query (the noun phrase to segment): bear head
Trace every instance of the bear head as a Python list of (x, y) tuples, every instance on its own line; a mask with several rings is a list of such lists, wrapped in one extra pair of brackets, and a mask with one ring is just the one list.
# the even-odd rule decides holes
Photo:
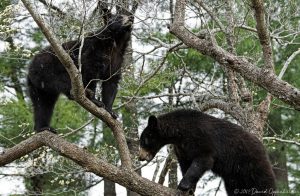
[(140, 162), (145, 160), (149, 162), (150, 161), (154, 158), (156, 154), (165, 143), (163, 138), (161, 136), (161, 132), (159, 124), (159, 120), (154, 116), (150, 116), (148, 120), (148, 124), (146, 128), (143, 131), (140, 138), (139, 157)]
[(116, 34), (124, 33), (129, 32), (130, 34), (132, 26), (134, 17), (131, 15), (132, 16), (124, 15), (111, 15), (106, 23), (107, 28), (113, 33)]

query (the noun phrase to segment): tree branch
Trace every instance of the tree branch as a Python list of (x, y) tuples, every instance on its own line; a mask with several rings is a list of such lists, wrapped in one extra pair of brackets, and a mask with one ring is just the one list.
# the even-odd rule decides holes
[(245, 117), (243, 109), (241, 106), (236, 104), (237, 103), (227, 102), (222, 100), (216, 99), (208, 99), (210, 100), (205, 100), (205, 102), (203, 102), (199, 103), (199, 110), (202, 111), (206, 111), (213, 108), (216, 108), (221, 110), (228, 114), (229, 114), (235, 119), (242, 124), (243, 127), (246, 127)]
[(196, 1), (199, 5), (199, 6), (203, 8), (216, 23), (224, 33), (226, 33), (226, 29), (222, 23), (218, 18), (209, 7), (207, 7), (205, 3), (201, 0), (196, 0)]
[(14, 160), (18, 159), (43, 146), (44, 145), (43, 143), (39, 138), (39, 136), (41, 135), (37, 134), (25, 140), (9, 149), (4, 149), (4, 150), (0, 155), (0, 166), (3, 166), (14, 161)]
[(225, 66), (229, 67), (238, 72), (245, 78), (260, 86), (273, 95), (284, 102), (294, 107), (295, 109), (300, 110), (300, 91), (293, 86), (277, 78), (273, 71), (262, 69), (256, 66), (249, 62), (246, 58), (235, 55), (226, 51), (222, 48), (217, 45), (213, 41), (209, 40), (201, 39), (184, 27), (184, 18), (185, 12), (186, 0), (177, 0), (176, 3), (174, 15), (174, 21), (170, 28), (170, 32), (179, 38), (184, 44), (197, 50), (203, 54), (211, 57), (221, 64)]
[[(252, 6), (254, 10), (254, 17), (255, 15), (257, 33), (259, 38), (260, 43), (262, 47), (264, 63), (263, 69), (267, 71), (272, 72), (275, 74), (273, 56), (270, 35), (269, 31), (267, 27), (267, 23), (265, 19), (265, 16), (264, 1), (260, 0), (252, 0)], [(260, 140), (261, 139), (263, 135), (263, 128), (266, 122), (269, 112), (270, 105), (273, 97), (270, 93), (268, 93), (265, 99), (261, 102), (257, 108), (258, 115), (257, 120), (256, 126), (258, 127), (259, 133), (258, 132)]]
[(38, 0), (47, 7), (49, 7), (55, 11), (59, 14), (63, 16), (66, 16), (66, 13), (62, 11), (59, 7), (56, 6), (51, 3), (48, 3), (44, 0)]
[(263, 6), (264, 2), (263, 0), (252, 0), (252, 4), (256, 21), (256, 26), (257, 32), (260, 42), (262, 46), (263, 53), (265, 66), (265, 69), (272, 70), (274, 71), (273, 55), (272, 50), (270, 39), (270, 33), (269, 33), (265, 19), (264, 4)]
[(264, 140), (273, 140), (285, 143), (294, 144), (298, 146), (300, 146), (300, 142), (299, 142), (292, 140), (287, 140), (275, 137), (263, 137)]
[(300, 54), (300, 48), (297, 48), (299, 49), (295, 51), (287, 60), (284, 64), (284, 65), (279, 75), (278, 76), (279, 79), (282, 79), (283, 76), (286, 71), (287, 68), (293, 59), (299, 54)]
[(174, 155), (172, 154), (172, 150), (171, 153), (170, 151), (165, 161), (165, 163), (159, 177), (158, 183), (161, 184), (163, 184), (165, 180), (165, 178), (170, 169), (171, 166), (174, 161), (174, 159), (173, 161)]
[[(230, 0), (226, 0), (225, 2), (226, 18), (227, 22), (228, 20), (227, 28), (224, 32), (225, 34), (228, 47), (228, 51), (232, 53), (232, 54), (236, 54), (235, 47), (235, 42), (234, 31), (235, 21), (233, 13), (233, 2)], [(237, 80), (237, 73), (230, 68), (226, 67), (225, 68), (225, 72), (227, 76), (228, 84), (227, 83), (228, 92), (228, 96), (231, 102), (233, 102), (239, 105), (240, 97), (238, 93), (239, 87), (238, 89)]]
[(63, 156), (68, 158), (72, 160), (84, 168), (88, 172), (92, 172), (97, 175), (115, 182), (130, 189), (143, 195), (162, 195), (160, 196), (169, 195), (176, 195), (176, 191), (153, 182), (147, 179), (143, 178), (134, 172), (123, 168), (119, 168), (104, 161), (104, 160), (97, 158), (94, 154), (90, 153), (86, 150), (75, 145), (63, 139), (63, 138), (48, 131), (44, 131), (39, 133), (38, 133), (9, 149), (6, 149), (0, 156), (0, 166), (3, 166), (43, 146), (47, 146), (59, 153)]

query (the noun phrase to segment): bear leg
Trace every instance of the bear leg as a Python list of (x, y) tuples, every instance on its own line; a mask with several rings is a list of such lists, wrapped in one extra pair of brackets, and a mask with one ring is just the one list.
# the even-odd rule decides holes
[(86, 90), (86, 94), (87, 98), (93, 102), (93, 103), (99, 107), (105, 107), (104, 103), (102, 101), (98, 100), (95, 98), (95, 94), (93, 90), (88, 88)]
[(211, 169), (213, 166), (213, 158), (209, 157), (198, 157), (193, 160), (190, 166), (187, 170), (183, 177), (178, 186), (178, 189), (182, 191), (190, 191), (194, 192), (196, 185), (198, 181), (206, 171)]
[(105, 109), (110, 113), (112, 117), (116, 119), (117, 118), (117, 114), (113, 112), (112, 107), (113, 103), (117, 93), (118, 89), (118, 81), (114, 80), (110, 80), (102, 83), (102, 100), (105, 106)]
[(48, 93), (45, 91), (36, 88), (30, 85), (29, 92), (33, 104), (34, 112), (34, 130), (38, 132), (40, 132), (46, 130), (56, 133), (55, 129), (51, 127), (50, 128), (50, 123), (53, 112), (53, 110), (59, 94)]

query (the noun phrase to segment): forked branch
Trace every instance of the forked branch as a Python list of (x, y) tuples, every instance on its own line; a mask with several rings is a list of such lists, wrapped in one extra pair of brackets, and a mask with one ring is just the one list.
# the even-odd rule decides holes
[[(260, 68), (247, 60), (247, 59), (243, 57), (237, 56), (225, 50), (219, 46), (214, 42), (210, 40), (200, 38), (194, 34), (185, 27), (185, 12), (187, 4), (187, 0), (177, 0), (175, 5), (174, 20), (170, 28), (170, 32), (180, 39), (183, 43), (189, 47), (193, 48), (197, 50), (203, 54), (209, 56), (219, 63), (234, 70), (239, 73), (246, 79), (250, 81), (263, 88), (274, 96), (286, 103), (294, 107), (295, 109), (300, 110), (300, 90), (284, 81), (280, 80), (274, 73), (273, 70)], [(269, 60), (269, 57), (265, 58)]]

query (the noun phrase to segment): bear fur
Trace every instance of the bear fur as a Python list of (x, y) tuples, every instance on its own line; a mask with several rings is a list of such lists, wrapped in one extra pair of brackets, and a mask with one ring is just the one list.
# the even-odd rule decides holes
[(153, 116), (149, 117), (147, 126), (142, 133), (140, 139), (140, 146), (139, 159), (144, 160), (151, 161), (159, 150), (166, 144), (173, 144), (183, 177), (178, 187), (179, 190), (184, 191), (194, 190), (198, 181), (206, 171), (210, 170), (224, 180), (226, 191), (229, 196), (236, 195), (274, 195), (275, 187), (275, 177), (265, 149), (262, 143), (253, 135), (245, 131), (239, 126), (225, 120), (219, 119), (195, 110), (178, 110), (157, 117)]
[[(118, 83), (121, 77), (121, 65), (123, 61), (123, 55), (130, 39), (133, 20), (133, 16), (119, 15), (111, 15), (107, 13), (104, 18), (106, 25), (96, 32), (90, 34), (85, 38), (81, 56), (82, 68), (81, 72), (82, 76), (83, 84), (86, 89), (86, 96), (99, 107), (104, 107), (115, 118), (117, 117), (112, 111), (113, 102), (117, 93)], [(47, 130), (54, 131), (50, 126), (51, 118), (55, 104), (60, 93), (62, 93), (72, 100), (71, 89), (71, 83), (70, 78), (66, 70), (55, 54), (51, 47), (47, 47), (37, 54), (33, 59), (30, 65), (27, 80), (28, 84), (29, 94), (33, 104), (34, 112), (34, 129), (37, 131)], [(62, 44), (63, 48), (68, 52), (78, 68), (78, 62), (79, 50), (81, 43), (80, 39), (77, 41), (70, 41)], [(102, 101), (95, 99), (95, 91), (98, 80), (102, 80)]]

